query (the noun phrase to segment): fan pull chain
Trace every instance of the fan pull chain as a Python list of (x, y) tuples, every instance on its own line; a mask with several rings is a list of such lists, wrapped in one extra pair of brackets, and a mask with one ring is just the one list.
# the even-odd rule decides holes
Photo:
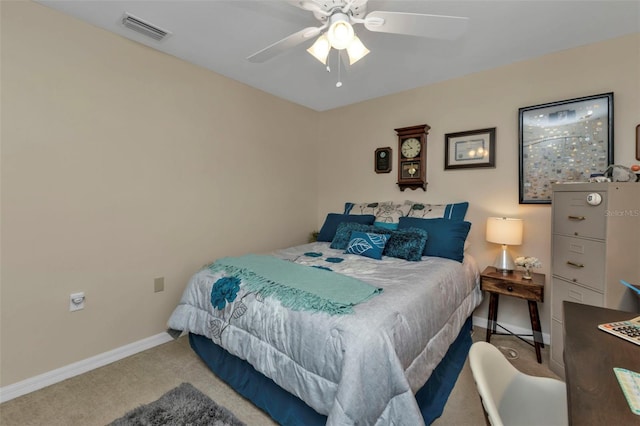
[(338, 80), (336, 84), (336, 87), (339, 88), (342, 86), (341, 77), (341, 60), (340, 53), (341, 52), (337, 51), (338, 59)]

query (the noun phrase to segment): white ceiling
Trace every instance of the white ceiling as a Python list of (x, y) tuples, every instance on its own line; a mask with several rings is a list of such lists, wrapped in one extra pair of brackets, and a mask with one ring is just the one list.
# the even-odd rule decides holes
[[(36, 0), (42, 4), (128, 38), (277, 96), (318, 111), (326, 110), (418, 87), (554, 52), (640, 31), (640, 1), (594, 1), (590, 0), (538, 1), (513, 0), (509, 1), (434, 1), (428, 0), (400, 1), (369, 0), (367, 11), (382, 10), (470, 17), (469, 30), (460, 40), (446, 41), (391, 34), (369, 32), (360, 24), (355, 26), (356, 33), (372, 53), (347, 69), (341, 69), (342, 88), (335, 87), (338, 80), (336, 56), (331, 55), (332, 72), (326, 72), (325, 67), (305, 51), (314, 39), (295, 47), (265, 63), (249, 63), (245, 57), (303, 28), (320, 25), (312, 13), (293, 6), (285, 1), (234, 0), (230, 1), (144, 0), (129, 1), (107, 0)], [(171, 36), (160, 42), (143, 36), (123, 26), (120, 22), (125, 11), (171, 32)]]

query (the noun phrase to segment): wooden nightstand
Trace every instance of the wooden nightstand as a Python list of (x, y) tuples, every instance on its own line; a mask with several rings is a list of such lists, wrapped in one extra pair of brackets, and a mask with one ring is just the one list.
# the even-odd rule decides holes
[[(538, 363), (542, 362), (541, 358), (540, 347), (544, 348), (538, 309), (537, 302), (543, 302), (545, 278), (544, 274), (533, 273), (533, 279), (522, 279), (522, 271), (515, 271), (506, 275), (498, 271), (493, 267), (488, 267), (481, 273), (481, 289), (488, 292), (490, 296), (486, 342), (490, 342), (491, 334), (507, 334), (514, 335), (530, 345), (534, 346)], [(532, 329), (532, 335), (518, 335), (511, 332), (497, 323), (499, 295), (504, 295), (524, 299), (528, 301), (529, 312)], [(532, 336), (534, 340), (534, 344), (524, 339), (520, 336)], [(506, 333), (497, 333), (495, 328), (499, 327), (508, 332)]]

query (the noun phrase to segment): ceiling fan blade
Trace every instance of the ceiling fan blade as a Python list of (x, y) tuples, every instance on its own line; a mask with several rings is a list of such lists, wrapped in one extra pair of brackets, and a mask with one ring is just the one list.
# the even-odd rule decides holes
[(246, 58), (249, 61), (253, 63), (262, 63), (278, 55), (286, 50), (295, 46), (309, 39), (318, 35), (323, 28), (324, 27), (308, 27), (282, 39), (251, 55)]
[(369, 31), (391, 33), (433, 38), (453, 40), (462, 36), (466, 31), (468, 27), (469, 18), (463, 17), (396, 12), (375, 11), (368, 14), (364, 21), (365, 26)]

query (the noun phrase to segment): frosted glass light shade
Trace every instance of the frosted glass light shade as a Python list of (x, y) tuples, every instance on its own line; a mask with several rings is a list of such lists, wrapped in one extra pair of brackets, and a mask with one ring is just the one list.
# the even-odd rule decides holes
[(358, 37), (354, 36), (352, 41), (347, 48), (347, 52), (349, 57), (350, 65), (352, 65), (361, 59), (365, 56), (370, 52), (364, 45)]
[(306, 50), (319, 61), (325, 65), (331, 48), (330, 42), (325, 34), (323, 34), (317, 39), (311, 47)]
[(334, 13), (330, 19), (330, 25), (327, 34), (328, 39), (332, 47), (338, 50), (341, 50), (347, 48), (354, 38), (355, 33), (347, 15), (343, 13)]

